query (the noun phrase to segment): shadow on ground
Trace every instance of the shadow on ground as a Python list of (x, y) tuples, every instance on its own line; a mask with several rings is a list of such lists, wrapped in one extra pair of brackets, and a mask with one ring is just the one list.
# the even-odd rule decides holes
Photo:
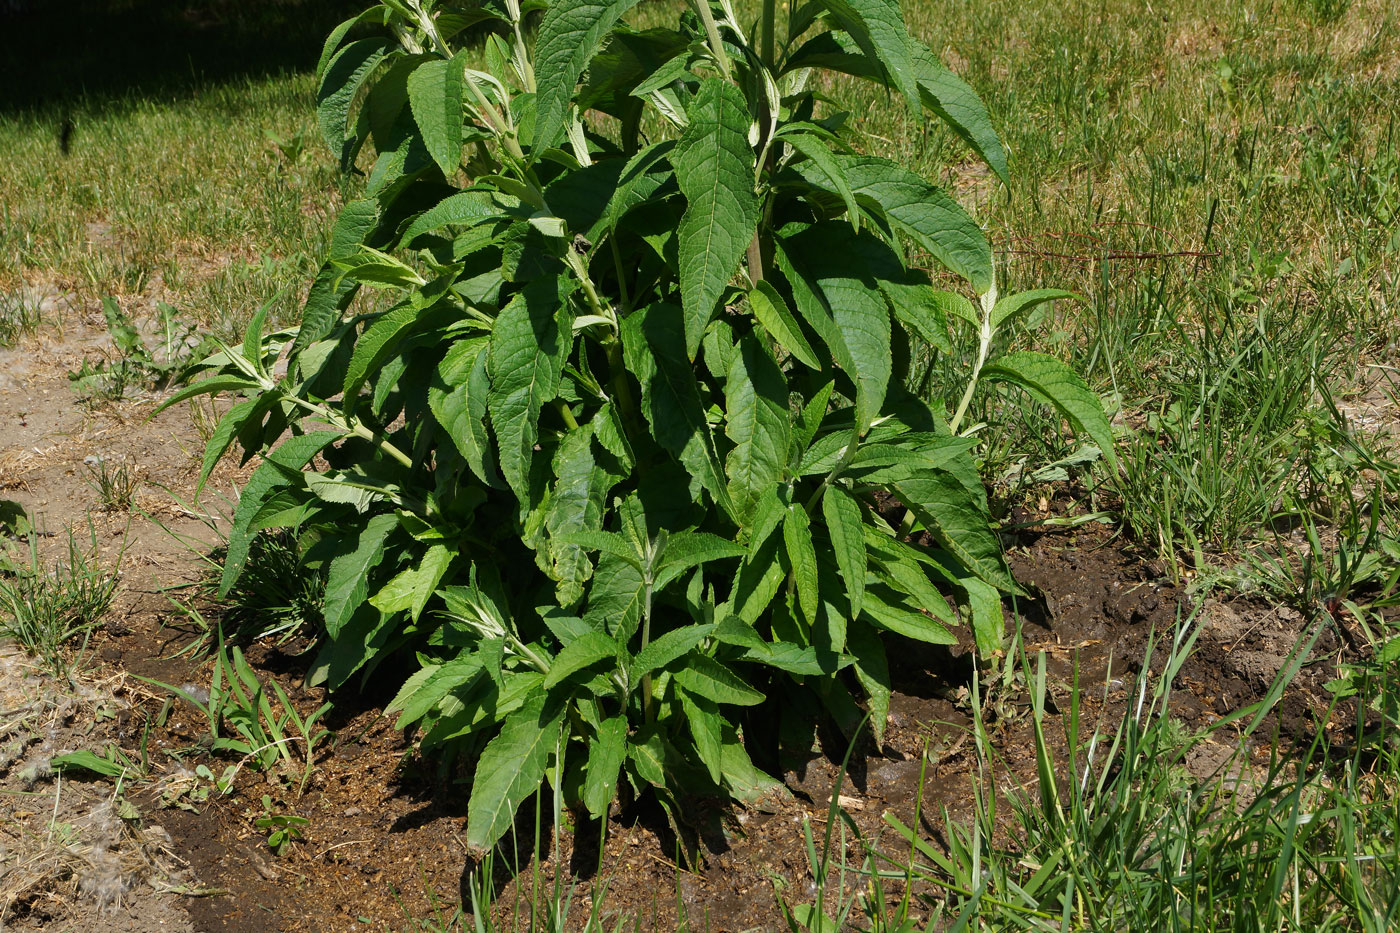
[(305, 71), (314, 68), (326, 35), (338, 23), (367, 6), (366, 0), (47, 0), (0, 0), (0, 31), (5, 47), (0, 57), (0, 116), (74, 108), (90, 111), (137, 97), (151, 99), (187, 95), (210, 83), (267, 76), (289, 71)]

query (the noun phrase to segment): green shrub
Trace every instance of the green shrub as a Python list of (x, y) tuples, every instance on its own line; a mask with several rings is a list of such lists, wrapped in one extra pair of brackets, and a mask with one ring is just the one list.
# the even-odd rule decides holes
[[(348, 22), (328, 39), (320, 66), (319, 127), (347, 170), (373, 145), (365, 198), (343, 208), (298, 329), (264, 337), (259, 315), (242, 344), (209, 358), (218, 374), (176, 395), (170, 405), (201, 392), (243, 393), (207, 446), (205, 474), (233, 443), (265, 458), (241, 492), (222, 587), (235, 586), (257, 529), (298, 528), (308, 566), (325, 570), (324, 640), (311, 678), (335, 688), (400, 654), (417, 666), (392, 703), (401, 727), (418, 724), (422, 747), (479, 755), (469, 808), (468, 842), (488, 848), (509, 828), (517, 807), (549, 777), (571, 803), (601, 817), (620, 787), (654, 792), (673, 817), (682, 795), (752, 796), (772, 785), (745, 748), (757, 731), (811, 743), (818, 708), (851, 733), (867, 708), (882, 733), (891, 691), (886, 645), (897, 639), (950, 644), (964, 609), (988, 658), (1001, 646), (1000, 592), (1015, 592), (961, 422), (978, 379), (1008, 381), (1055, 408), (1113, 456), (1099, 401), (1062, 363), (1030, 352), (986, 359), (998, 328), (1010, 315), (1066, 293), (1051, 290), (997, 299), (991, 250), (980, 228), (947, 193), (887, 159), (853, 154), (845, 141), (846, 116), (827, 105), (815, 73), (836, 70), (887, 85), (894, 104), (941, 117), (1004, 179), (1006, 158), (976, 95), (909, 35), (894, 0), (820, 0), (790, 12), (782, 42), (769, 1), (753, 34), (703, 2), (669, 28), (631, 29), (620, 18), (636, 1), (557, 0), (544, 11), (532, 53), (515, 0), (472, 7), (391, 0)], [(949, 344), (949, 317), (975, 328), (980, 352), (953, 417), (903, 388), (911, 353)], [(477, 71), (453, 37), (480, 19), (499, 20)], [(969, 286), (977, 301), (937, 287), (907, 256), (928, 256)], [(388, 310), (346, 315), (359, 288), (388, 290)], [(389, 28), (346, 42), (369, 24)]]

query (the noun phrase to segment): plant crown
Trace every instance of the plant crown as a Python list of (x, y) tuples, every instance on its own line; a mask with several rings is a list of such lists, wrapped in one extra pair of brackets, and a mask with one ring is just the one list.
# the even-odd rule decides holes
[[(739, 22), (728, 0), (693, 5), (671, 28), (633, 29), (622, 18), (637, 0), (553, 0), (532, 30), (519, 0), (477, 3), (385, 0), (334, 30), (320, 61), (319, 128), (347, 171), (372, 146), (364, 197), (343, 206), (298, 328), (265, 336), (260, 312), (242, 344), (209, 357), (210, 377), (175, 395), (239, 394), (209, 442), (199, 482), (234, 443), (263, 460), (246, 483), (234, 515), (222, 585), (232, 588), (261, 529), (297, 528), (306, 565), (325, 571), (324, 635), (310, 678), (335, 689), (400, 654), (414, 666), (391, 706), (400, 727), (419, 726), (422, 746), (478, 756), (467, 819), (469, 844), (490, 848), (510, 827), (518, 805), (549, 779), (571, 805), (601, 817), (617, 793), (654, 792), (674, 819), (681, 798), (700, 793), (748, 800), (774, 785), (749, 753), (781, 739), (810, 747), (819, 713), (853, 733), (866, 710), (878, 737), (892, 694), (887, 650), (901, 639), (947, 644), (967, 617), (984, 658), (1002, 646), (1001, 594), (1014, 592), (962, 421), (978, 381), (1006, 381), (1056, 409), (1111, 456), (1111, 436), (1097, 399), (1062, 362), (1026, 351), (988, 359), (995, 333), (1013, 314), (1066, 293), (1050, 289), (997, 298), (991, 250), (981, 229), (948, 193), (891, 160), (852, 152), (845, 119), (821, 94), (820, 72), (842, 72), (886, 86), (896, 104), (940, 118), (1005, 180), (1005, 153), (976, 94), (909, 35), (896, 0), (814, 0), (790, 5), (781, 35), (773, 0), (752, 25)], [(911, 355), (950, 351), (950, 321), (969, 326), (979, 350), (953, 417), (905, 388)], [(976, 298), (938, 287), (909, 257), (936, 262)], [(480, 21), (491, 21), (477, 69), (459, 39)], [(350, 303), (360, 289), (386, 290), (388, 309), (355, 314)]]

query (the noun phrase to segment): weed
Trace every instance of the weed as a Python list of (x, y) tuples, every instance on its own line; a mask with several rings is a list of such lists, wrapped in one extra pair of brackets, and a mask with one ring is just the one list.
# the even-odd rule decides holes
[(87, 474), (87, 483), (98, 495), (100, 508), (115, 511), (129, 511), (134, 504), (136, 492), (140, 485), (139, 475), (135, 467), (124, 460), (116, 465), (110, 465), (105, 457), (94, 455), (84, 459), (84, 469)]
[(182, 383), (195, 368), (208, 349), (206, 339), (199, 336), (195, 325), (181, 321), (175, 309), (161, 302), (157, 307), (160, 330), (157, 343), (151, 347), (114, 298), (103, 298), (104, 315), (116, 355), (116, 360), (101, 359), (95, 363), (84, 357), (78, 369), (69, 372), (71, 387), (81, 397), (91, 400), (113, 400), (121, 398), (130, 387), (161, 388)]
[(292, 814), (277, 813), (273, 811), (271, 797), (264, 794), (261, 798), (264, 814), (255, 821), (257, 828), (267, 831), (267, 844), (274, 854), (280, 857), (288, 845), (302, 837), (304, 829), (311, 822), (307, 818)]
[[(96, 532), (91, 532), (91, 550), (82, 549), (71, 529), (68, 535), (67, 558), (45, 566), (40, 561), (36, 537), (30, 536), (30, 561), (13, 577), (0, 577), (0, 635), (12, 638), (28, 652), (39, 659), (53, 676), (65, 678), (81, 663), (83, 650), (110, 604), (118, 583), (117, 571), (98, 566), (95, 560), (97, 549)], [(79, 645), (76, 654), (68, 649), (74, 641)]]
[(45, 323), (40, 300), (28, 294), (26, 290), (22, 289), (17, 292), (0, 291), (0, 348), (9, 348), (22, 338), (34, 334)]

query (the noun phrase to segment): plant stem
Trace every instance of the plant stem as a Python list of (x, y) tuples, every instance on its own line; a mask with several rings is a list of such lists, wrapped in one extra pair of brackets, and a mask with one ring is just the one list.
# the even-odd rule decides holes
[(406, 468), (412, 468), (413, 462), (411, 458), (385, 439), (382, 435), (372, 431), (361, 423), (355, 422), (334, 413), (322, 406), (289, 394), (283, 393), (284, 399), (321, 418), (328, 424), (360, 438), (370, 441)]
[(763, 0), (763, 5), (759, 28), (760, 32), (759, 38), (761, 61), (771, 70), (775, 69), (775, 22), (776, 0)]
[(722, 74), (725, 79), (731, 79), (731, 69), (728, 57), (708, 0), (695, 0), (695, 6), (704, 26), (711, 49), (718, 63)]
[[(643, 626), (641, 645), (641, 650), (645, 650), (649, 642), (651, 617), (652, 613), (652, 583), (649, 570), (644, 588)], [(643, 696), (644, 717), (647, 724), (651, 724), (655, 719), (654, 700), (652, 693), (652, 682), (651, 671), (643, 675), (641, 685)]]
[(956, 435), (976, 389), (981, 371), (987, 359), (996, 330), (991, 323), (991, 315), (996, 299), (996, 290), (994, 286), (981, 297), (982, 313), (978, 353), (967, 386), (957, 409), (949, 424), (950, 433)]

